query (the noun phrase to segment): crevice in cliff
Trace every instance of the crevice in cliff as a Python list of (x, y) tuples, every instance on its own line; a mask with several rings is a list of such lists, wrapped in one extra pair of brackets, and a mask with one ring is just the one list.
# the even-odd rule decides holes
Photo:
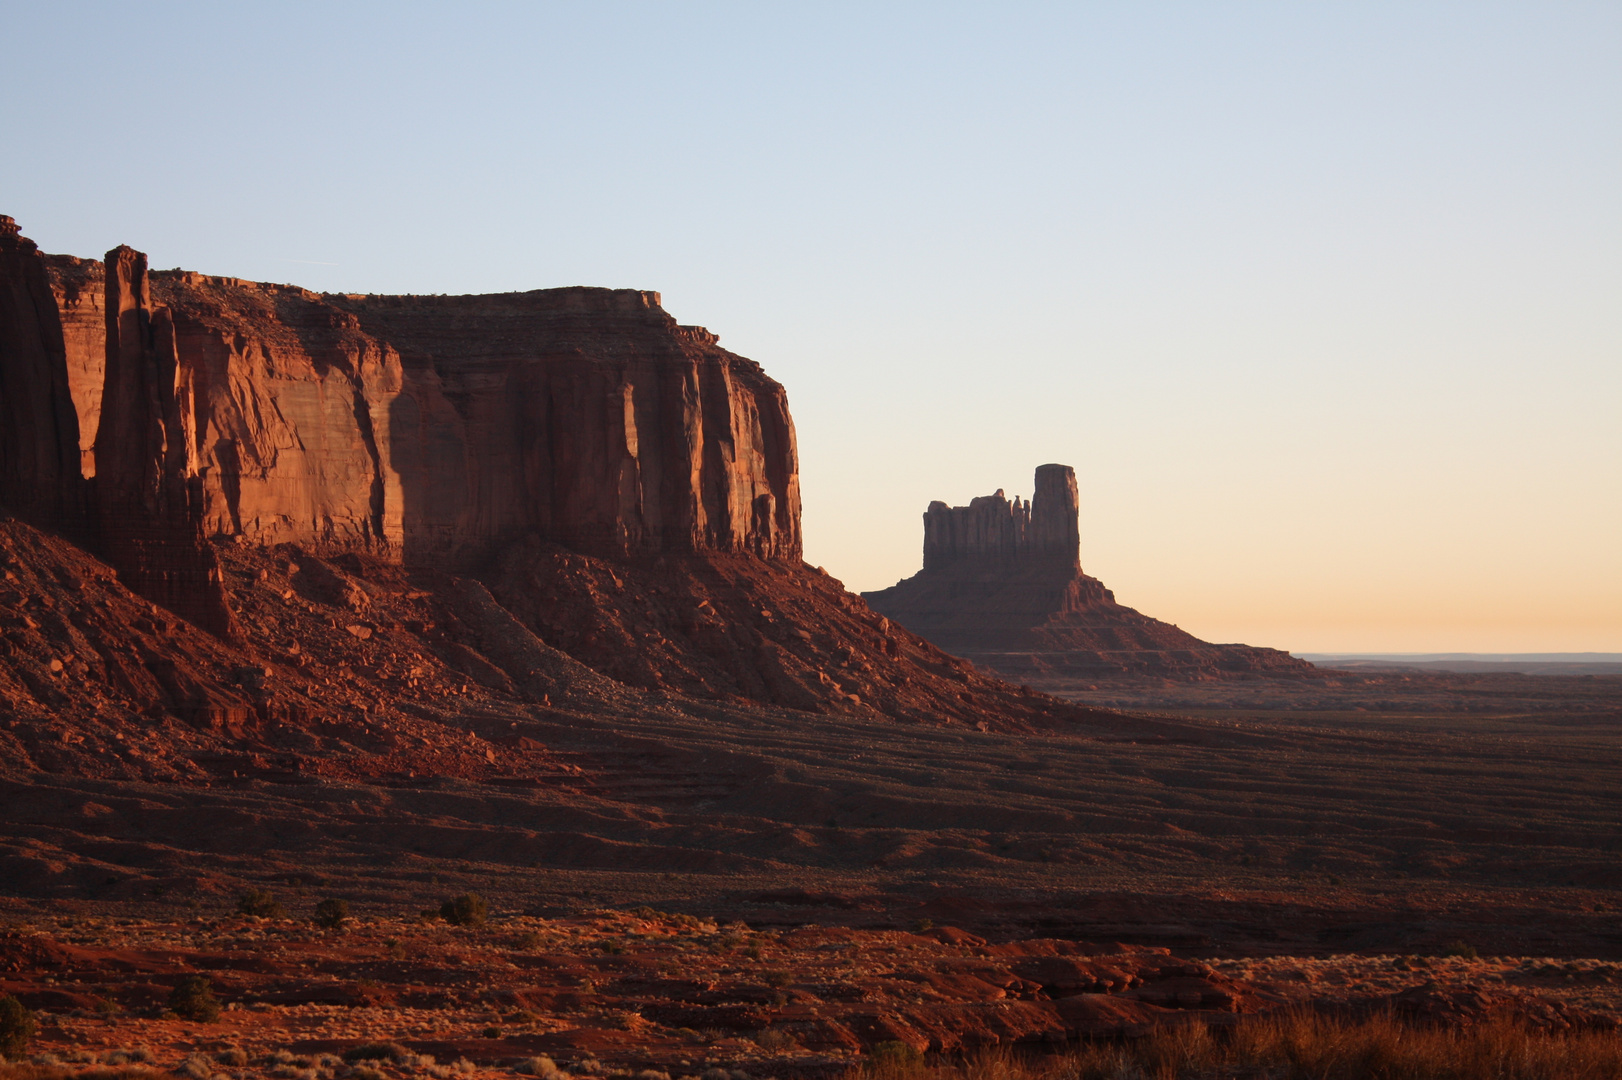
[(373, 542), (380, 547), (387, 545), (387, 537), (384, 526), (386, 506), (384, 468), (378, 444), (363, 376), (358, 359), (350, 364), (346, 373), (353, 393), (353, 412), (362, 444), (370, 462), (371, 472), (368, 504), (369, 510), (368, 524)]

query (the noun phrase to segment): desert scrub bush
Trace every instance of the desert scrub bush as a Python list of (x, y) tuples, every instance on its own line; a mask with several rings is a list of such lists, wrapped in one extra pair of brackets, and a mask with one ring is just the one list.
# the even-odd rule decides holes
[(888, 1075), (913, 1071), (921, 1067), (924, 1061), (923, 1054), (907, 1043), (896, 1040), (888, 1040), (876, 1043), (868, 1055), (868, 1066), (870, 1071)]
[(794, 977), (792, 973), (785, 969), (774, 969), (765, 969), (760, 974), (761, 980), (766, 986), (779, 989), (787, 987), (793, 983)]
[(397, 1042), (372, 1042), (351, 1047), (342, 1054), (343, 1060), (351, 1063), (365, 1061), (402, 1060), (411, 1055), (411, 1051)]
[(236, 913), (246, 916), (261, 918), (285, 918), (285, 909), (269, 890), (261, 889), (251, 889), (238, 896), (236, 903)]
[(20, 1057), (37, 1028), (33, 1014), (13, 995), (0, 996), (0, 1060)]
[(1302, 1013), (1284, 1013), (1247, 1019), (1218, 1037), (1198, 1023), (1163, 1028), (1131, 1042), (1088, 1044), (1066, 1054), (1026, 1057), (995, 1050), (953, 1062), (926, 1063), (915, 1051), (889, 1049), (903, 1044), (878, 1044), (863, 1064), (869, 1080), (1118, 1080), (1128, 1077), (1157, 1080), (1204, 1080), (1215, 1077), (1265, 1077), (1276, 1080), (1617, 1080), (1622, 1077), (1622, 1037), (1611, 1031), (1541, 1033), (1506, 1018), (1465, 1029), (1407, 1025), (1388, 1015), (1355, 1021)]
[(205, 1055), (194, 1053), (183, 1059), (174, 1069), (177, 1073), (192, 1080), (207, 1080), (214, 1075), (213, 1063)]
[(463, 895), (446, 900), (442, 905), (439, 912), (440, 917), (452, 925), (463, 926), (480, 926), (487, 920), (487, 902), (477, 893), (468, 893)]
[(28, 1063), (0, 1064), (0, 1080), (174, 1080), (165, 1074), (143, 1067), (119, 1067), (97, 1066), (87, 1069), (81, 1069), (68, 1066), (30, 1062)]
[(235, 1068), (240, 1068), (248, 1065), (249, 1061), (247, 1054), (239, 1047), (229, 1047), (215, 1054), (215, 1061), (222, 1065)]
[(1479, 952), (1475, 947), (1463, 941), (1454, 941), (1445, 946), (1438, 955), (1447, 958), (1479, 959)]
[(213, 995), (211, 982), (206, 976), (190, 975), (180, 980), (171, 991), (167, 1004), (168, 1009), (184, 1019), (202, 1022), (211, 1022), (217, 1020), (221, 1010), (218, 1002)]
[(539, 1056), (528, 1059), (517, 1066), (516, 1071), (526, 1075), (534, 1076), (541, 1080), (562, 1080), (570, 1075), (559, 1067), (549, 1056)]
[(769, 1051), (785, 1051), (798, 1048), (798, 1043), (788, 1032), (778, 1028), (769, 1027), (756, 1032), (750, 1037), (761, 1049)]
[(312, 920), (317, 926), (327, 929), (341, 929), (349, 919), (349, 907), (346, 901), (340, 898), (327, 898), (320, 901), (315, 907)]

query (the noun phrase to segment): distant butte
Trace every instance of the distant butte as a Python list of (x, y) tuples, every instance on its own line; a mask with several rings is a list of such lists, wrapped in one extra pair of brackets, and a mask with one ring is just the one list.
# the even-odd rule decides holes
[(1008, 499), (1001, 490), (957, 508), (933, 501), (924, 514), (923, 570), (890, 588), (861, 594), (873, 609), (950, 653), (1009, 679), (1040, 682), (1049, 677), (1087, 677), (1127, 674), (1188, 678), (1263, 673), (1271, 675), (1310, 673), (1313, 665), (1275, 649), (1236, 644), (1212, 644), (1116, 602), (1112, 591), (1080, 569), (1078, 486), (1071, 466), (1050, 463), (1036, 468), (1032, 500)]

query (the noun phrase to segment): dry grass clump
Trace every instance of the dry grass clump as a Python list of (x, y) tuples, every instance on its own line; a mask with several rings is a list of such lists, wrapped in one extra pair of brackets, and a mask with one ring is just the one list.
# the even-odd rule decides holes
[(1029, 1056), (993, 1051), (961, 1061), (929, 1063), (903, 1054), (877, 1055), (864, 1070), (869, 1080), (1237, 1080), (1577, 1080), (1622, 1080), (1622, 1036), (1608, 1032), (1540, 1033), (1508, 1019), (1465, 1029), (1414, 1027), (1389, 1016), (1353, 1021), (1302, 1014), (1253, 1018), (1223, 1032), (1195, 1024), (1163, 1029), (1148, 1037), (1123, 1043), (1086, 1046), (1061, 1055)]
[(60, 1064), (46, 1065), (30, 1063), (0, 1063), (0, 1080), (173, 1080), (172, 1076), (161, 1071), (137, 1066), (92, 1066), (88, 1068), (78, 1068)]

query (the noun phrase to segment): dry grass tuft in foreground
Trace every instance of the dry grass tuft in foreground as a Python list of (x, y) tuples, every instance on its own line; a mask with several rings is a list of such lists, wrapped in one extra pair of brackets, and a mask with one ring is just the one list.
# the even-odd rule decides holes
[(23, 1062), (7, 1064), (0, 1061), (0, 1080), (174, 1080), (174, 1075), (158, 1070), (136, 1066), (118, 1066), (96, 1065), (86, 1067), (58, 1064), (48, 1065)]
[(1087, 1046), (1064, 1054), (1041, 1056), (992, 1051), (954, 1063), (927, 1063), (912, 1054), (876, 1055), (865, 1071), (866, 1080), (1486, 1080), (1614, 1080), (1622, 1077), (1622, 1038), (1613, 1032), (1538, 1033), (1508, 1019), (1466, 1029), (1412, 1027), (1388, 1016), (1352, 1021), (1303, 1014), (1256, 1017), (1225, 1031), (1194, 1024), (1160, 1030), (1145, 1038), (1120, 1044)]

